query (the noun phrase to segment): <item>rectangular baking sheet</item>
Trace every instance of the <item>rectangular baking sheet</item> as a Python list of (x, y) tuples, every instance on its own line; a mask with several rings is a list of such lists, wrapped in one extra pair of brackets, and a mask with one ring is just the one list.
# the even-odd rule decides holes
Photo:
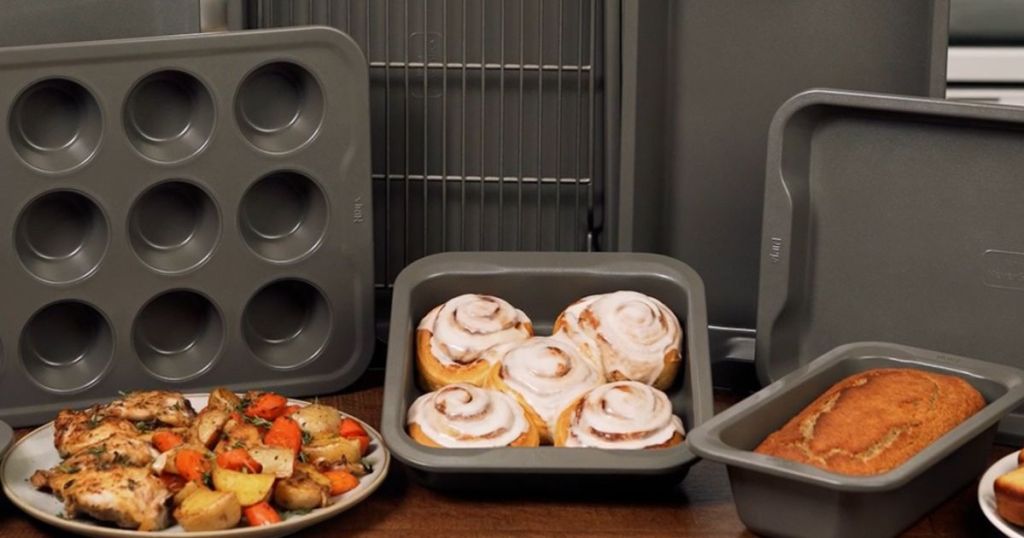
[(818, 86), (936, 97), (944, 96), (949, 4), (948, 0), (787, 0), (779, 3), (760, 0), (636, 0), (622, 2), (622, 109), (619, 181), (609, 181), (609, 214), (617, 219), (613, 249), (657, 252), (673, 256), (689, 264), (706, 280), (712, 357), (750, 360), (755, 326), (765, 165), (769, 122), (778, 107), (794, 94)]
[[(756, 368), (763, 383), (773, 381), (839, 344), (865, 340), (894, 341), (1013, 366), (1024, 366), (1024, 238), (1020, 226), (1024, 221), (1024, 109), (839, 91), (812, 91), (792, 99), (781, 108), (772, 125), (765, 200)], [(1024, 438), (1024, 415), (1017, 411), (1002, 422), (1001, 432), (1018, 442)]]

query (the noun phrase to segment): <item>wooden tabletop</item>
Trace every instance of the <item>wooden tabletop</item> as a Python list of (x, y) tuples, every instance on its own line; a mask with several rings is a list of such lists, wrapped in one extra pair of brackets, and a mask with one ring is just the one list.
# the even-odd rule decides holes
[[(661, 536), (751, 536), (737, 517), (724, 467), (704, 460), (694, 466), (683, 483), (676, 490), (645, 495), (609, 492), (583, 500), (561, 498), (538, 500), (519, 495), (513, 498), (493, 495), (486, 498), (444, 495), (424, 488), (413, 481), (400, 462), (394, 461), (390, 473), (383, 486), (359, 506), (305, 532), (301, 536), (414, 536), (436, 534), (451, 536), (634, 535)], [(906, 532), (907, 537), (944, 536), (1000, 536), (988, 523), (977, 506), (974, 482)], [(378, 427), (381, 415), (382, 373), (372, 370), (358, 385), (342, 393), (319, 398)], [(0, 498), (0, 537), (9, 538), (63, 536), (58, 530), (37, 522), (21, 512), (5, 498)], [(993, 450), (992, 461), (1012, 451), (1011, 447), (998, 446)], [(716, 404), (723, 408), (734, 399), (725, 394), (716, 396)], [(19, 429), (18, 436), (26, 434), (31, 429)]]

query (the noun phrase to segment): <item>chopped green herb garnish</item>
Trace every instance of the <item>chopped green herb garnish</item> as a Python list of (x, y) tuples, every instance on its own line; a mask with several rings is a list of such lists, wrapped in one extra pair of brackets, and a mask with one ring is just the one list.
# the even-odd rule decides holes
[(95, 456), (98, 456), (106, 452), (106, 446), (103, 444), (95, 446), (88, 448), (88, 453)]
[(207, 471), (202, 474), (202, 479), (204, 484), (208, 487), (213, 487), (212, 480), (212, 473), (209, 471)]
[(69, 474), (73, 474), (77, 473), (81, 470), (80, 467), (74, 466), (68, 466), (64, 464), (58, 465), (58, 470), (63, 473)]
[(96, 414), (91, 414), (88, 418), (87, 424), (86, 425), (88, 429), (94, 429), (100, 425), (104, 418)]
[(311, 434), (305, 431), (302, 431), (302, 436), (301, 443), (304, 445), (308, 444), (312, 442), (313, 438)]
[(147, 433), (153, 431), (155, 425), (151, 422), (143, 421), (138, 421), (134, 423), (137, 430), (142, 433)]
[(246, 416), (245, 420), (251, 424), (257, 426), (257, 427), (268, 428), (272, 425), (272, 423), (262, 418), (258, 417), (252, 417)]

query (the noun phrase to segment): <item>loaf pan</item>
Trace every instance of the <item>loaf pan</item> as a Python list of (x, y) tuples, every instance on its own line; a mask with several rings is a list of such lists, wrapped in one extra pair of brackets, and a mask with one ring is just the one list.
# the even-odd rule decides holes
[(373, 353), (373, 295), (368, 75), (365, 59), (352, 39), (332, 28), (306, 28), (19, 47), (0, 50), (0, 171), (0, 229), (0, 269), (4, 314), (0, 320), (0, 418), (18, 426), (48, 421), (61, 407), (84, 407), (116, 396), (119, 390), (152, 388), (203, 391), (222, 384), (234, 389), (257, 388), (297, 395), (339, 390), (361, 376)]
[[(407, 267), (396, 281), (392, 310), (381, 431), (393, 454), (413, 470), (414, 474), (428, 486), (451, 489), (483, 489), (519, 488), (542, 483), (547, 488), (579, 488), (581, 483), (606, 479), (621, 485), (633, 482), (676, 484), (697, 459), (686, 444), (663, 450), (610, 451), (588, 448), (555, 448), (441, 449), (422, 446), (406, 435), (405, 422), (408, 407), (422, 392), (416, 383), (414, 331), (421, 318), (434, 307), (462, 293), (485, 293), (502, 297), (531, 316), (537, 334), (549, 334), (554, 321), (563, 308), (586, 295), (630, 289), (661, 299), (677, 316), (684, 327), (684, 364), (674, 385), (667, 391), (677, 415), (681, 417), (687, 430), (701, 424), (713, 415), (703, 283), (694, 271), (681, 262), (659, 255), (607, 253), (503, 253), (451, 253), (429, 256)], [(556, 481), (550, 475), (563, 476)]]
[[(735, 503), (742, 522), (754, 532), (766, 535), (820, 537), (890, 536), (897, 534), (978, 476), (986, 467), (999, 419), (1024, 400), (1024, 371), (1009, 367), (895, 344), (867, 342), (840, 346), (716, 416), (690, 434), (690, 445), (698, 455), (727, 465)], [(874, 368), (912, 368), (952, 375), (965, 379), (984, 396), (987, 406), (893, 471), (874, 476), (858, 477), (835, 474), (814, 467), (752, 452), (757, 445), (841, 379)]]
[[(1020, 330), (1024, 301), (1024, 237), (1018, 224), (1024, 221), (1024, 182), (1020, 176), (1024, 166), (1024, 109), (841, 91), (823, 91), (801, 93), (781, 107), (772, 125), (767, 172), (761, 267), (756, 369), (765, 385), (836, 346), (855, 341), (890, 341), (988, 360), (1012, 366), (1023, 366), (1024, 333)], [(1024, 415), (1016, 411), (1001, 426), (1004, 437), (1024, 438)]]
[(664, 253), (689, 263), (706, 280), (713, 359), (752, 360), (758, 296), (758, 266), (767, 140), (773, 114), (789, 97), (811, 88), (830, 87), (931, 97), (944, 97), (949, 0), (786, 0), (782, 2), (755, 0), (625, 0), (622, 5), (622, 119), (619, 181), (608, 184), (609, 218), (618, 215), (617, 226), (608, 226), (607, 233), (616, 237), (613, 249)]

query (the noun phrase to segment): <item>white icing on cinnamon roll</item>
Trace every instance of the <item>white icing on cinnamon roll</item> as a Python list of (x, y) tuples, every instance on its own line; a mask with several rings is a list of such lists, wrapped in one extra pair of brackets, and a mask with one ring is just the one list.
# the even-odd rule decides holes
[(682, 421), (673, 415), (670, 401), (664, 393), (647, 385), (632, 381), (620, 381), (603, 385), (590, 391), (567, 411), (571, 413), (565, 446), (576, 447), (592, 447), (610, 449), (641, 449), (661, 445), (671, 440), (676, 433), (684, 434)]
[(578, 346), (584, 354), (600, 364), (604, 374), (610, 379), (618, 377), (650, 384), (657, 380), (665, 365), (666, 359), (680, 361), (682, 330), (678, 319), (661, 301), (640, 293), (631, 291), (619, 291), (612, 293), (585, 297), (567, 308), (563, 313), (564, 325), (560, 333)]
[(501, 366), (498, 374), (506, 386), (519, 394), (534, 411), (552, 428), (559, 413), (568, 405), (588, 390), (601, 384), (603, 378), (570, 342), (549, 337), (534, 337), (524, 342), (495, 347), (492, 351), (498, 355)]
[(451, 448), (479, 448), (508, 446), (530, 429), (525, 412), (515, 399), (503, 393), (466, 384), (454, 384), (419, 397), (411, 406), (407, 418), (408, 424), (417, 424), (428, 437), (441, 446)]
[(431, 351), (441, 364), (469, 364), (481, 357), (482, 352), (498, 344), (521, 341), (531, 337), (530, 320), (524, 313), (502, 299), (488, 295), (465, 294), (454, 298), (435, 308), (422, 319), (418, 329), (431, 331)]

